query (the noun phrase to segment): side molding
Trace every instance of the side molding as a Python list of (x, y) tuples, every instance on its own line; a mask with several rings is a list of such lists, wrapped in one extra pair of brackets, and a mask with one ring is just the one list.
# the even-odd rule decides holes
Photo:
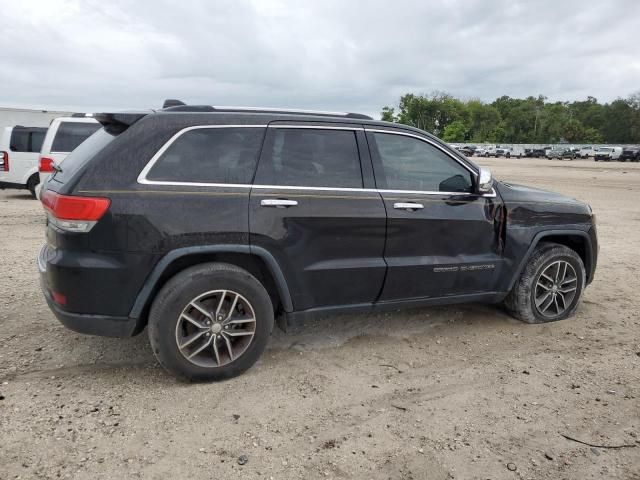
[(162, 274), (171, 263), (177, 259), (186, 256), (194, 254), (213, 253), (240, 253), (254, 255), (262, 259), (266, 264), (274, 278), (283, 304), (284, 309), (287, 313), (293, 311), (293, 306), (291, 296), (284, 275), (273, 256), (265, 249), (257, 246), (241, 245), (213, 245), (186, 247), (173, 250), (168, 253), (157, 263), (152, 272), (148, 277), (137, 297), (133, 307), (129, 315), (130, 318), (139, 318)]
[(584, 238), (587, 249), (587, 254), (589, 265), (585, 265), (585, 269), (588, 274), (591, 275), (591, 265), (593, 262), (593, 249), (590, 238), (587, 232), (577, 229), (573, 229), (571, 230), (545, 230), (537, 233), (534, 237), (526, 253), (521, 261), (510, 282), (507, 291), (511, 291), (514, 285), (532, 254), (534, 249), (540, 241), (546, 237), (553, 236), (558, 236), (562, 235), (567, 236), (579, 236)]

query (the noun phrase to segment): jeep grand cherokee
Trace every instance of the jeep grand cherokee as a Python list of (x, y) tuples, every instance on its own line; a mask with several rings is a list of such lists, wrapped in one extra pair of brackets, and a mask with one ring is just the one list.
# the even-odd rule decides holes
[(65, 326), (82, 333), (122, 337), (135, 335), (148, 326), (149, 340), (160, 363), (173, 374), (192, 380), (218, 380), (239, 374), (256, 362), (265, 348), (275, 319), (281, 324), (312, 316), (464, 302), (502, 302), (515, 317), (531, 324), (566, 319), (574, 314), (584, 289), (593, 279), (597, 255), (595, 216), (588, 205), (559, 194), (493, 180), (490, 173), (427, 132), (403, 125), (374, 121), (365, 115), (219, 108), (178, 103), (157, 111), (95, 114), (103, 127), (69, 155), (43, 187), (42, 201), (48, 215), (47, 240), (38, 257), (43, 292), (52, 311)]

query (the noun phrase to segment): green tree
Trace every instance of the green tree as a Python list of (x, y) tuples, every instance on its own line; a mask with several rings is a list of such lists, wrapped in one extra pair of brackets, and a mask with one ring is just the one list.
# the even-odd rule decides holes
[(461, 142), (465, 141), (467, 132), (467, 128), (463, 122), (459, 120), (451, 122), (444, 130), (442, 139), (447, 142)]

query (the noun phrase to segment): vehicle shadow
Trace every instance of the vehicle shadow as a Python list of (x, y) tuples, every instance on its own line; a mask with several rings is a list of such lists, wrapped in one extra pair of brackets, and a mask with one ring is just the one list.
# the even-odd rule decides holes
[[(465, 305), (426, 307), (380, 313), (337, 315), (316, 319), (296, 325), (289, 325), (286, 332), (275, 326), (266, 352), (278, 353), (278, 363), (298, 355), (300, 351), (319, 350), (340, 347), (359, 337), (368, 336), (384, 339), (385, 337), (408, 338), (440, 336), (451, 337), (462, 335), (470, 328), (479, 330), (505, 327), (511, 324), (519, 324), (500, 308), (492, 305), (469, 304)], [(69, 331), (60, 326), (61, 331), (53, 337), (62, 344), (57, 347), (66, 352), (64, 365), (23, 372), (19, 376), (91, 378), (95, 382), (98, 377), (107, 383), (129, 377), (132, 381), (143, 376), (146, 383), (168, 384), (177, 382), (158, 365), (149, 344), (146, 330), (132, 338), (110, 338), (80, 335)], [(262, 362), (270, 362), (269, 358), (264, 358)]]
[(5, 191), (3, 196), (5, 201), (6, 200), (35, 200), (27, 190), (22, 191), (20, 190), (14, 190), (16, 191), (11, 191), (11, 194), (6, 191)]

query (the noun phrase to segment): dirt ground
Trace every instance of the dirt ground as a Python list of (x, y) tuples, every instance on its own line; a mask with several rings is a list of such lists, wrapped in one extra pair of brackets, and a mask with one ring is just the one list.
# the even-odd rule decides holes
[[(276, 329), (268, 350), (258, 364), (241, 377), (223, 383), (193, 385), (177, 382), (158, 366), (148, 345), (146, 332), (132, 339), (109, 339), (79, 335), (62, 327), (48, 310), (38, 288), (35, 257), (43, 241), (43, 215), (39, 204), (18, 191), (0, 191), (0, 479), (62, 478), (91, 479), (135, 478), (212, 479), (246, 478), (287, 479), (342, 478), (373, 479), (640, 479), (640, 164), (570, 161), (481, 159), (501, 179), (555, 190), (589, 202), (597, 213), (601, 249), (599, 267), (575, 319), (537, 326), (518, 323), (495, 306), (475, 305), (428, 308), (385, 314), (340, 316), (299, 326), (286, 334)], [(563, 434), (589, 443), (623, 448), (592, 447), (564, 438)]]

